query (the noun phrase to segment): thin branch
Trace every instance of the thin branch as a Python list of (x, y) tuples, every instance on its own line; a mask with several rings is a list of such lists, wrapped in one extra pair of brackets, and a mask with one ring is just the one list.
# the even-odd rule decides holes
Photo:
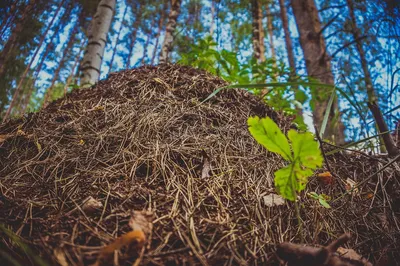
[(318, 33), (318, 35), (321, 35), (325, 29), (327, 29), (339, 16), (340, 15), (342, 14), (340, 13), (339, 13), (335, 16), (324, 25)]
[(343, 45), (342, 47), (338, 49), (332, 54), (331, 58), (333, 59), (338, 53), (355, 43), (356, 43), (361, 40), (367, 37), (367, 35), (363, 35), (356, 39)]

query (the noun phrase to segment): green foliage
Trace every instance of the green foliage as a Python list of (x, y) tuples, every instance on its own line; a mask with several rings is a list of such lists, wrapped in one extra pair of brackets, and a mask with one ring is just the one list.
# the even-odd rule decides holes
[[(235, 84), (248, 85), (248, 90), (254, 94), (263, 98), (269, 106), (291, 114), (297, 114), (296, 108), (301, 109), (303, 104), (307, 101), (307, 93), (305, 92), (310, 82), (303, 78), (291, 76), (291, 71), (285, 65), (270, 58), (263, 62), (258, 62), (254, 57), (247, 60), (239, 60), (239, 56), (237, 53), (223, 49), (219, 50), (216, 43), (210, 36), (204, 39), (200, 39), (197, 44), (190, 45), (189, 49), (185, 52), (181, 52), (181, 58), (178, 63), (191, 66), (205, 70), (226, 80), (227, 82)], [(301, 128), (305, 128), (304, 122), (302, 117), (297, 117), (296, 121)], [(278, 86), (273, 86), (273, 90), (264, 90), (272, 83), (281, 84)], [(265, 86), (253, 87), (254, 83)]]
[(309, 196), (315, 200), (317, 200), (321, 206), (322, 206), (326, 208), (331, 208), (331, 207), (328, 202), (330, 199), (330, 197), (324, 194), (319, 194), (315, 192), (311, 192), (307, 194)]
[[(248, 118), (248, 124), (251, 135), (255, 138), (257, 142), (264, 146), (267, 150), (281, 155), (289, 164), (275, 172), (275, 186), (279, 194), (283, 197), (294, 202), (297, 192), (301, 192), (305, 187), (309, 176), (311, 176), (316, 168), (322, 166), (323, 160), (317, 141), (315, 141), (313, 136), (310, 132), (300, 133), (294, 130), (288, 130), (287, 138), (272, 119), (268, 117), (260, 119), (258, 116)], [(289, 140), (291, 144), (290, 148)]]

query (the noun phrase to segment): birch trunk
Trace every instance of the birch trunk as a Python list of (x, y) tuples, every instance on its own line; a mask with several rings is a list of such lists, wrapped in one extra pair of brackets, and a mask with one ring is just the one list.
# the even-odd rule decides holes
[(347, 4), (349, 9), (350, 18), (352, 23), (352, 31), (354, 40), (356, 40), (356, 47), (359, 55), (364, 76), (364, 79), (367, 92), (368, 100), (368, 106), (372, 113), (376, 123), (378, 129), (380, 133), (383, 133), (381, 137), (384, 143), (384, 145), (390, 156), (395, 156), (400, 154), (400, 150), (397, 148), (395, 143), (390, 133), (386, 122), (379, 107), (378, 101), (373, 84), (366, 57), (361, 41), (360, 29), (358, 28), (355, 14), (354, 9), (354, 4), (351, 0), (347, 0)]
[(264, 62), (266, 58), (265, 57), (264, 31), (263, 29), (262, 22), (262, 11), (260, 3), (260, 0), (252, 0), (251, 2), (252, 16), (252, 36), (253, 50), (254, 56), (257, 60), (259, 62)]
[(96, 14), (93, 18), (91, 25), (91, 29), (89, 32), (89, 40), (85, 52), (84, 56), (81, 63), (81, 73), (82, 71), (80, 82), (81, 85), (86, 86), (94, 84), (99, 80), (100, 74), (100, 69), (104, 53), (105, 47), (107, 43), (107, 35), (109, 31), (115, 10), (116, 0), (101, 0), (97, 8)]
[[(334, 78), (332, 72), (330, 58), (327, 53), (324, 37), (321, 32), (321, 25), (316, 6), (314, 0), (291, 0), (293, 11), (300, 37), (300, 44), (302, 48), (306, 64), (308, 75), (318, 80), (322, 83), (327, 84), (334, 85)], [(345, 136), (344, 133), (344, 126), (341, 120), (341, 115), (338, 108), (338, 103), (335, 98), (331, 110), (327, 110), (330, 93), (326, 92), (324, 88), (316, 88), (312, 96), (314, 104), (313, 113), (314, 123), (319, 127), (321, 127), (326, 110), (329, 112), (329, 120), (323, 137), (328, 139), (338, 144), (344, 143)]]
[(172, 45), (174, 40), (174, 36), (173, 34), (176, 28), (178, 16), (179, 16), (181, 3), (182, 0), (171, 0), (171, 7), (166, 28), (165, 36), (163, 44), (161, 50), (159, 61), (160, 64), (167, 63), (169, 58), (170, 53), (172, 50)]

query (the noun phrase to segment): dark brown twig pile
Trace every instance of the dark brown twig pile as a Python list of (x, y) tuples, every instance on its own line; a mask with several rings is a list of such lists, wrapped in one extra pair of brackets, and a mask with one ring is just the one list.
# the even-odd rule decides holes
[[(129, 214), (131, 210), (151, 210), (155, 216), (151, 239), (141, 260), (141, 264), (162, 265), (168, 264), (237, 265), (259, 264), (274, 265), (278, 263), (274, 253), (276, 244), (286, 241), (300, 241), (301, 237), (309, 244), (325, 244), (345, 232), (353, 234), (349, 245), (372, 261), (382, 260), (399, 261), (400, 240), (399, 225), (400, 201), (399, 170), (395, 164), (389, 167), (359, 190), (358, 194), (340, 196), (345, 192), (343, 180), (348, 177), (358, 182), (379, 169), (387, 161), (360, 155), (343, 153), (329, 157), (330, 166), (335, 175), (334, 185), (321, 184), (313, 177), (309, 190), (332, 195), (335, 200), (331, 209), (325, 209), (304, 194), (300, 195), (302, 231), (300, 232), (293, 204), (269, 207), (264, 204), (263, 197), (273, 192), (273, 172), (286, 164), (281, 158), (265, 151), (248, 133), (246, 121), (252, 115), (272, 117), (285, 132), (291, 127), (291, 118), (271, 110), (251, 94), (238, 90), (225, 90), (203, 104), (199, 103), (216, 89), (226, 84), (221, 80), (202, 71), (175, 65), (162, 65), (157, 67), (147, 67), (115, 73), (92, 88), (74, 91), (65, 98), (52, 103), (40, 112), (0, 125), (0, 136), (4, 139), (0, 143), (0, 222), (33, 248), (50, 264), (88, 265), (95, 262), (100, 248), (128, 230)], [(0, 260), (6, 253), (16, 260), (29, 262), (20, 246), (3, 233)], [(122, 251), (113, 258), (121, 265), (132, 265), (139, 255)], [(89, 196), (101, 204), (97, 212), (87, 211), (83, 206)]]

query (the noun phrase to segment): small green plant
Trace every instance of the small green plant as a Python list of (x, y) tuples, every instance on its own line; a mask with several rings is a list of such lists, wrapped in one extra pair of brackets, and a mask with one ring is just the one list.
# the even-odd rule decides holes
[(274, 181), (277, 192), (283, 197), (292, 201), (296, 200), (297, 193), (303, 191), (309, 178), (314, 172), (315, 168), (322, 166), (323, 158), (317, 142), (311, 132), (300, 133), (294, 130), (289, 130), (287, 137), (281, 131), (276, 123), (270, 117), (260, 118), (256, 116), (248, 118), (249, 131), (256, 141), (262, 145), (268, 150), (282, 156), (288, 163), (288, 165), (278, 170), (274, 174)]
[(326, 208), (331, 208), (331, 207), (328, 202), (330, 199), (331, 198), (327, 195), (323, 194), (319, 194), (315, 192), (314, 192), (307, 193), (308, 196), (315, 200), (319, 202), (320, 205)]

